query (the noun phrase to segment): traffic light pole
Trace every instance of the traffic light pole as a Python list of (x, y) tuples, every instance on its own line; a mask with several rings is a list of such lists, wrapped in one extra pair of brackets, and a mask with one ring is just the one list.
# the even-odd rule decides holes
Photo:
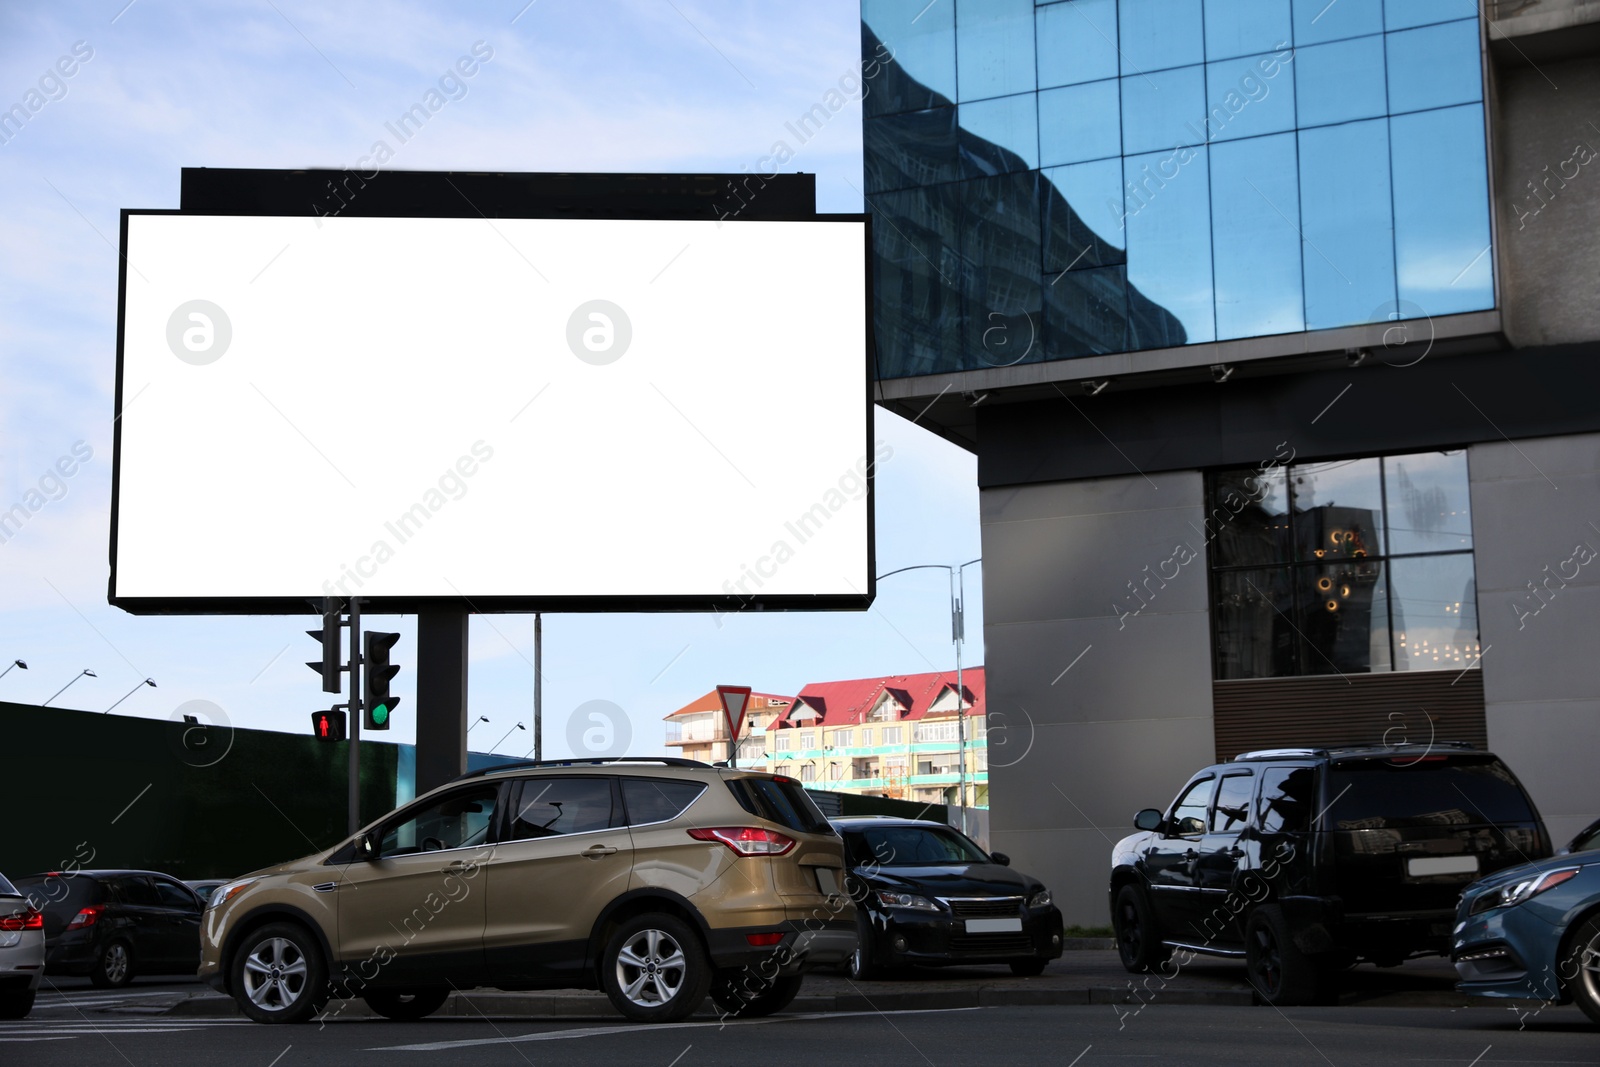
[(347, 708), (348, 734), (348, 833), (353, 834), (361, 827), (360, 806), (360, 743), (362, 715), (361, 664), (360, 597), (349, 600), (349, 641), (348, 670), (349, 702)]

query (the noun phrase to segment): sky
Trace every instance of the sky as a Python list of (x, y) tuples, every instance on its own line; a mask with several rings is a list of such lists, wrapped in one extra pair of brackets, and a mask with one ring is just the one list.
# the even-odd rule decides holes
[[(28, 121), (3, 128), (0, 170), (0, 513), (26, 500), (39, 505), (0, 547), (0, 667), (22, 658), (29, 666), (0, 677), (0, 700), (35, 703), (71, 708), (125, 714), (166, 719), (187, 713), (238, 727), (307, 732), (311, 712), (331, 702), (304, 661), (315, 655), (310, 616), (133, 616), (106, 603), (120, 210), (177, 208), (181, 167), (351, 168), (386, 140), (393, 170), (736, 172), (761, 168), (782, 139), (793, 153), (784, 170), (816, 173), (819, 211), (863, 211), (860, 106), (855, 96), (803, 145), (785, 127), (859, 73), (859, 6), (838, 0), (509, 0), (499, 3), (327, 5), (299, 0), (111, 0), (105, 3), (0, 4), (0, 109), (23, 104)], [(545, 755), (565, 756), (600, 708), (636, 755), (664, 752), (661, 717), (722, 683), (791, 695), (809, 681), (953, 669), (946, 575), (935, 569), (888, 577), (870, 612), (545, 615), (543, 648)], [(894, 453), (876, 472), (878, 573), (916, 564), (960, 564), (980, 556), (975, 458), (909, 421), (879, 409), (876, 434)], [(472, 616), (469, 687), (472, 749), (520, 755), (532, 747), (533, 618), (522, 614)], [(415, 136), (398, 145), (385, 129), (473, 50), (492, 53)], [(413, 740), (415, 618), (369, 615), (367, 627), (400, 631), (394, 692), (403, 699), (385, 740)], [(981, 565), (967, 569), (967, 666), (982, 663)], [(780, 396), (752, 398), (754, 433), (790, 422)], [(645, 516), (645, 525), (704, 522), (709, 502), (684, 499), (680, 512)], [(272, 514), (257, 521), (315, 522), (314, 514)]]

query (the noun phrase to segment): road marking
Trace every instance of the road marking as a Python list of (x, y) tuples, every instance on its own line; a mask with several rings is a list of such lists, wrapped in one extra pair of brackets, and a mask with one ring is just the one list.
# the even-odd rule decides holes
[[(572, 1039), (623, 1033), (646, 1034), (653, 1032), (636, 1024), (616, 1025), (541, 1032), (512, 1037), (461, 1040), (374, 1047), (365, 1051), (438, 1051), (514, 1043)], [(768, 1017), (756, 1019), (713, 1020), (673, 1023), (673, 1031), (693, 1028), (764, 1025), (774, 1023), (858, 1017), (872, 1017), (919, 1014), (961, 1012), (983, 1010), (977, 1007), (942, 1009), (915, 1009), (885, 1013), (872, 1011), (824, 1012)]]

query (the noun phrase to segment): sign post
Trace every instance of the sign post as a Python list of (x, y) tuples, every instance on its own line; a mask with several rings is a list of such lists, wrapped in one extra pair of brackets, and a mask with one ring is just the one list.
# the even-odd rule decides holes
[(751, 687), (717, 685), (717, 692), (729, 730), (729, 767), (737, 768), (737, 749), (744, 722), (744, 715), (751, 692)]

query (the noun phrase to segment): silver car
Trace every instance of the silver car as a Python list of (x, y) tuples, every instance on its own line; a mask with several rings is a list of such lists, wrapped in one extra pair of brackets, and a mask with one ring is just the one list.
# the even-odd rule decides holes
[(20, 1019), (26, 1017), (33, 1007), (37, 989), (42, 979), (45, 959), (45, 942), (42, 913), (0, 873), (0, 1019)]

